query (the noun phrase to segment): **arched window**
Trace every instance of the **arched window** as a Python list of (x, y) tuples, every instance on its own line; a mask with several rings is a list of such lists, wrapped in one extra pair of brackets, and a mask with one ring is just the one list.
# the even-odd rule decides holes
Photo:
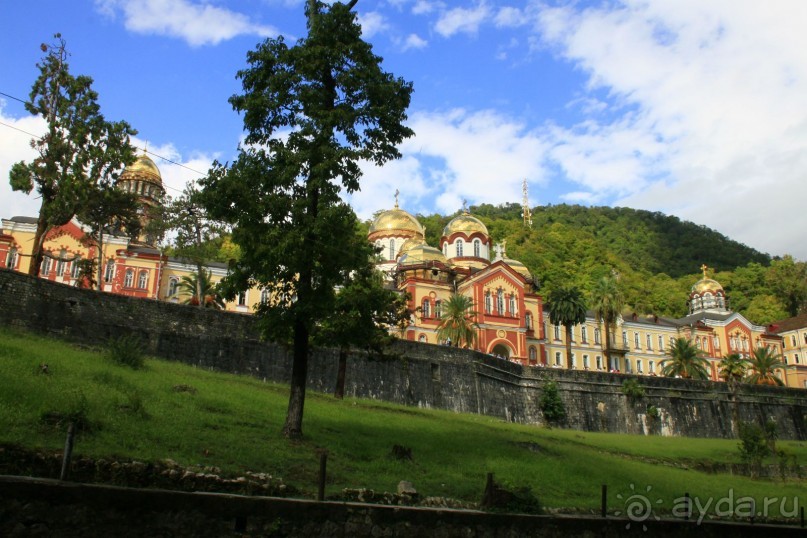
[(48, 275), (50, 271), (51, 263), (51, 259), (46, 253), (42, 261), (41, 268), (40, 272), (42, 276), (48, 276)]
[(427, 342), (427, 338), (425, 334), (421, 334), (419, 337), (419, 342)]
[(504, 293), (502, 289), (500, 288), (497, 292), (497, 310), (500, 316), (504, 314)]
[(461, 239), (457, 239), (455, 244), (456, 252), (456, 256), (459, 257), (463, 256), (463, 240)]
[(104, 279), (105, 282), (110, 282), (114, 279), (115, 266), (114, 261), (110, 259), (107, 263), (105, 268)]
[(240, 306), (246, 306), (247, 297), (247, 293), (246, 292), (242, 292), (238, 294), (237, 299), (237, 304)]
[(537, 351), (535, 347), (534, 346), (530, 346), (529, 351), (529, 359), (530, 363), (536, 363), (537, 361)]
[(76, 279), (80, 276), (81, 256), (77, 255), (72, 262), (71, 273), (72, 278)]
[(581, 343), (586, 344), (587, 344), (587, 328), (584, 324), (581, 327)]
[(268, 303), (270, 297), (270, 293), (268, 289), (264, 289), (261, 291), (260, 302), (263, 303)]
[(485, 294), (485, 310), (487, 314), (491, 313), (492, 307), (492, 300), (490, 291), (486, 291)]
[(146, 289), (148, 280), (148, 272), (144, 270), (140, 271), (138, 279), (138, 288), (142, 289)]
[(594, 343), (596, 344), (600, 344), (601, 342), (601, 332), (599, 328), (595, 328), (594, 331)]
[(532, 316), (530, 312), (528, 310), (525, 315), (525, 325), (527, 329), (532, 329)]
[(17, 258), (17, 248), (11, 248), (8, 253), (6, 261), (6, 267), (13, 270), (16, 266)]
[(424, 298), (422, 302), (422, 317), (425, 318), (429, 318), (431, 314), (431, 307), (430, 309), (431, 304), (429, 299), (428, 298)]
[(435, 318), (441, 319), (442, 315), (442, 307), (441, 300), (436, 300), (435, 303), (435, 310), (434, 308)]
[(474, 255), (476, 258), (481, 257), (481, 241), (478, 239), (474, 239), (473, 243)]
[(388, 259), (390, 260), (394, 260), (395, 258), (395, 241), (393, 237), (389, 241), (389, 255)]
[(516, 312), (516, 301), (515, 294), (511, 294), (509, 297), (509, 311), (511, 315), (515, 316)]
[(59, 253), (59, 256), (56, 267), (56, 275), (61, 277), (64, 273), (66, 268), (66, 259), (65, 261), (66, 252), (63, 248)]
[(560, 340), (560, 325), (556, 324), (554, 326), (554, 339), (556, 340)]
[(176, 295), (178, 287), (179, 281), (176, 277), (170, 277), (168, 284), (167, 296), (170, 297)]
[(124, 283), (124, 287), (131, 287), (133, 286), (134, 278), (134, 270), (132, 269), (127, 269), (125, 273)]

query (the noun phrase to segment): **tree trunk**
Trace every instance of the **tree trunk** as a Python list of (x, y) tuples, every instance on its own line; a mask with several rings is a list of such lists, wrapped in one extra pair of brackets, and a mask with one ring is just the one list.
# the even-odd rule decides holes
[(610, 370), (611, 366), (610, 358), (611, 340), (610, 325), (604, 320), (605, 343), (605, 347), (604, 354), (605, 360), (606, 370)]
[(306, 386), (309, 339), (308, 328), (302, 320), (296, 320), (294, 328), (293, 361), (289, 401), (286, 420), (282, 432), (285, 437), (292, 439), (302, 439), (302, 425)]
[(565, 325), (566, 349), (566, 357), (567, 369), (573, 369), (572, 350), (572, 325)]
[(103, 262), (103, 232), (99, 230), (98, 239), (98, 256), (97, 279), (97, 289), (102, 291), (103, 281), (103, 276), (105, 268)]
[(39, 276), (40, 268), (43, 258), (43, 254), (42, 249), (46, 232), (47, 232), (48, 226), (43, 215), (44, 211), (44, 203), (43, 203), (37, 223), (37, 227), (33, 243), (33, 249), (31, 255), (31, 259), (28, 274), (35, 277)]
[[(206, 308), (205, 299), (207, 299), (201, 295), (203, 295), (202, 288), (202, 271), (204, 270), (203, 265), (199, 262), (197, 262), (197, 275), (196, 292), (196, 296), (198, 300), (200, 308)], [(295, 346), (296, 348), (296, 341)]]
[(334, 395), (336, 399), (343, 399), (344, 395), (346, 368), (347, 351), (343, 346), (339, 351), (339, 355), (338, 370), (335, 390)]

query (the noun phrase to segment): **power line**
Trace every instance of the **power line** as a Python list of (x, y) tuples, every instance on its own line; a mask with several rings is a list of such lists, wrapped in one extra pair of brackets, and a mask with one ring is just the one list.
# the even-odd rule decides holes
[[(145, 154), (149, 154), (169, 163), (186, 169), (199, 175), (200, 176), (204, 176), (205, 174), (181, 163), (176, 162), (163, 156), (151, 151), (144, 147), (142, 148), (135, 146), (136, 149), (142, 150)], [(23, 133), (37, 139), (42, 139), (42, 136), (34, 134), (4, 122), (0, 121), (0, 125), (4, 126)], [(1, 91), (0, 90), (0, 95), (7, 97), (28, 105), (28, 101), (26, 101)], [(162, 185), (167, 189), (182, 193), (183, 191), (167, 185)]]

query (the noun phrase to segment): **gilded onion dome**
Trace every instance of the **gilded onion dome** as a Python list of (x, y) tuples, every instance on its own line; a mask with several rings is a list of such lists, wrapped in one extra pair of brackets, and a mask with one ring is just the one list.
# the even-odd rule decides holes
[(716, 280), (705, 278), (700, 280), (692, 286), (691, 291), (692, 293), (701, 294), (707, 292), (718, 293), (723, 291), (722, 287)]
[(118, 181), (139, 180), (154, 184), (162, 189), (162, 180), (160, 172), (156, 165), (145, 153), (138, 156), (135, 162), (125, 168)]
[(425, 239), (419, 236), (415, 236), (408, 239), (402, 244), (398, 252), (398, 256), (399, 258), (407, 253), (411, 249), (417, 246), (425, 244)]
[(532, 280), (532, 276), (528, 268), (520, 261), (508, 258), (503, 258), (504, 263), (529, 280)]
[(439, 262), (447, 265), (448, 261), (441, 251), (424, 243), (413, 246), (407, 250), (405, 254), (401, 255), (398, 260), (399, 266), (414, 265), (431, 262)]
[(376, 233), (382, 233), (394, 235), (402, 235), (410, 237), (416, 237), (425, 238), (425, 233), (423, 228), (414, 216), (403, 210), (398, 208), (396, 203), (396, 208), (381, 212), (374, 220), (369, 229), (369, 235)]
[(445, 227), (443, 231), (443, 236), (448, 237), (455, 233), (463, 233), (468, 236), (478, 232), (485, 235), (489, 235), (487, 228), (480, 220), (473, 216), (465, 209), (462, 213), (450, 221)]

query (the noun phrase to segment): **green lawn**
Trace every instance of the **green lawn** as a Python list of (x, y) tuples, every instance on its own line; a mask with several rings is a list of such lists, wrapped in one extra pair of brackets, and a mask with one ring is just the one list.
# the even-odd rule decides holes
[[(410, 480), (423, 496), (441, 496), (479, 502), (488, 471), (506, 485), (531, 487), (545, 506), (583, 511), (599, 509), (601, 484), (609, 485), (609, 506), (618, 510), (633, 492), (642, 492), (669, 512), (677, 498), (687, 492), (702, 499), (743, 496), (789, 498), (801, 495), (800, 506), (807, 504), (804, 480), (754, 480), (744, 477), (693, 471), (691, 462), (739, 462), (738, 441), (601, 434), (510, 424), (492, 418), (405, 407), (369, 400), (337, 399), (310, 391), (305, 405), (304, 440), (292, 443), (280, 435), (287, 404), (287, 388), (248, 377), (221, 374), (156, 359), (147, 359), (143, 370), (114, 365), (100, 353), (78, 349), (60, 341), (0, 329), (0, 443), (59, 450), (64, 444), (65, 427), (58, 417), (73, 413), (86, 416), (89, 428), (76, 437), (75, 454), (151, 461), (170, 458), (183, 465), (213, 465), (232, 475), (254, 470), (279, 476), (306, 495), (315, 494), (319, 449), (329, 450), (327, 495), (335, 497), (346, 487), (394, 491), (399, 480)], [(807, 442), (779, 442), (777, 446), (807, 465)], [(394, 443), (412, 448), (413, 461), (401, 461), (389, 457)], [(48, 363), (50, 374), (40, 374), (40, 363)]]

